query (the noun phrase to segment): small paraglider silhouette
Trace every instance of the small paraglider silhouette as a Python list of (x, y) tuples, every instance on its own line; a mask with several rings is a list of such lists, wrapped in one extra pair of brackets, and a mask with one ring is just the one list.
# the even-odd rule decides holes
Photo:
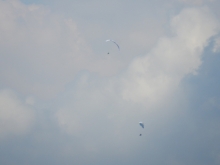
[(143, 122), (139, 122), (139, 124), (143, 129), (144, 127), (144, 123)]
[[(143, 122), (139, 122), (139, 124), (144, 130), (144, 123)], [(138, 136), (142, 136), (142, 134), (141, 134)]]

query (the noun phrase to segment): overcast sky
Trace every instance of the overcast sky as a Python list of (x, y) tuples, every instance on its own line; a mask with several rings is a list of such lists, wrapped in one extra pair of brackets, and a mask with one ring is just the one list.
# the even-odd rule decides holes
[[(220, 0), (214, 0), (110, 0), (61, 0), (0, 0), (0, 164), (7, 165), (71, 165), (133, 165), (137, 164), (160, 165), (220, 165), (220, 160), (220, 33)], [(120, 52), (112, 42), (105, 42), (106, 39), (114, 39), (120, 46)], [(144, 130), (138, 125), (140, 121), (145, 122)]]

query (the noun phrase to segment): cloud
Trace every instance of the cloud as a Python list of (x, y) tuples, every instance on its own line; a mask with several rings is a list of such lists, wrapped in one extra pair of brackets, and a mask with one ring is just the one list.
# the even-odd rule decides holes
[[(207, 57), (211, 43), (215, 42), (213, 50), (218, 47), (219, 20), (212, 14), (213, 10), (206, 7), (190, 8), (184, 9), (170, 20), (169, 26), (165, 22), (167, 16), (181, 7), (172, 2), (147, 2), (129, 3), (122, 1), (117, 5), (109, 1), (108, 8), (98, 9), (94, 8), (99, 1), (93, 4), (93, 8), (89, 5), (84, 6), (84, 2), (72, 1), (62, 5), (63, 1), (53, 2), (59, 4), (58, 10), (68, 7), (64, 12), (69, 15), (72, 10), (74, 18), (78, 17), (79, 22), (59, 16), (41, 5), (25, 5), (16, 0), (0, 1), (0, 88), (9, 87), (19, 93), (19, 96), (10, 90), (1, 90), (0, 95), (0, 122), (4, 122), (0, 131), (0, 136), (8, 140), (1, 142), (0, 159), (2, 164), (124, 164), (211, 164), (219, 155), (219, 148), (215, 147), (219, 140), (219, 122), (218, 118), (219, 100), (217, 86), (218, 65), (217, 56)], [(110, 33), (111, 37), (115, 36), (122, 49), (119, 53), (106, 55), (105, 35)], [(201, 72), (208, 72), (206, 67), (213, 69), (213, 73), (201, 80)], [(142, 120), (145, 124), (144, 130), (137, 123)], [(192, 84), (198, 88), (187, 93)], [(165, 28), (170, 29), (168, 34), (164, 35)], [(28, 132), (27, 136), (20, 138), (15, 138), (20, 135), (24, 135)], [(135, 15), (129, 11), (138, 11)], [(194, 78), (198, 78), (197, 82), (192, 82)], [(116, 14), (117, 18), (110, 20)], [(41, 100), (46, 98), (53, 98), (49, 100)], [(204, 91), (204, 82), (207, 85)], [(159, 18), (163, 14), (163, 20)], [(82, 30), (88, 34), (82, 34)], [(203, 65), (209, 65), (202, 69)], [(211, 84), (212, 88), (206, 88)], [(96, 10), (95, 14), (90, 12)], [(142, 138), (138, 135), (142, 133)]]
[(198, 5), (202, 5), (206, 3), (216, 1), (214, 0), (178, 0), (178, 1), (188, 4)]
[(80, 34), (74, 21), (70, 19), (65, 19), (60, 16), (56, 15), (41, 5), (25, 5), (17, 0), (8, 0), (4, 1), (0, 0), (0, 49), (1, 63), (0, 68), (1, 85), (6, 87), (15, 88), (16, 90), (25, 94), (33, 94), (43, 98), (48, 98), (55, 97), (57, 93), (63, 89), (65, 84), (74, 78), (74, 76), (81, 68), (86, 69), (89, 61), (91, 52)]
[(5, 138), (9, 136), (20, 135), (22, 135), (26, 133), (31, 127), (33, 123), (34, 119), (34, 112), (28, 105), (24, 103), (17, 97), (13, 91), (9, 90), (1, 90), (0, 93), (0, 138)]
[(215, 39), (214, 47), (213, 47), (212, 51), (215, 53), (220, 52), (220, 37), (219, 37)]
[[(60, 98), (60, 102), (66, 102), (60, 105), (55, 117), (61, 130), (72, 136), (73, 138), (80, 139), (79, 143), (82, 147), (81, 150), (97, 156), (105, 152), (108, 147), (108, 153), (113, 152), (110, 154), (128, 155), (134, 152), (134, 146), (141, 145), (136, 139), (140, 132), (138, 121), (144, 121), (147, 128), (147, 140), (145, 139), (145, 145), (151, 146), (150, 142), (154, 141), (154, 136), (166, 137), (172, 130), (168, 130), (174, 118), (182, 115), (182, 117), (186, 115), (183, 109), (187, 107), (186, 95), (181, 88), (181, 82), (187, 75), (196, 73), (202, 63), (201, 57), (205, 48), (209, 43), (210, 38), (214, 36), (218, 33), (218, 22), (207, 8), (189, 8), (183, 10), (171, 20), (171, 28), (173, 35), (160, 38), (157, 44), (149, 53), (142, 57), (138, 57), (134, 59), (127, 70), (119, 75), (112, 78), (105, 79), (88, 72), (81, 74), (80, 78), (75, 82), (71, 89), (68, 88), (65, 97)], [(112, 152), (116, 146), (120, 146), (119, 150)], [(190, 120), (186, 127), (190, 125)]]
[(204, 48), (208, 45), (210, 38), (216, 35), (219, 31), (219, 24), (218, 22), (207, 8), (203, 8), (195, 9), (191, 8), (184, 10), (178, 15), (173, 18), (171, 22), (171, 28), (173, 32), (173, 36), (169, 37), (165, 37), (160, 39), (157, 44), (150, 53), (143, 57), (138, 58), (134, 60), (129, 69), (126, 76), (123, 81), (124, 87), (122, 94), (124, 99), (147, 104), (151, 102), (158, 102), (158, 100), (166, 98), (170, 94), (177, 88), (181, 81), (186, 75), (191, 74), (195, 74), (197, 70), (202, 63), (201, 58)]
[(194, 1), (186, 0), (180, 0), (178, 1), (190, 4), (201, 5), (203, 2), (203, 0), (192, 0)]

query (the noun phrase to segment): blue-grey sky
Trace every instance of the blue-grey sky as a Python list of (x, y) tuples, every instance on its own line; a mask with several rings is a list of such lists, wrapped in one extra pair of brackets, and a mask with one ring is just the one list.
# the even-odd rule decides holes
[[(0, 164), (9, 165), (58, 165), (62, 164), (97, 165), (132, 165), (136, 164), (171, 165), (220, 165), (220, 90), (219, 86), (220, 68), (220, 0), (167, 0), (131, 1), (119, 0), (106, 1), (96, 0), (92, 1), (48, 0), (0, 0)], [(120, 52), (113, 43), (105, 42), (106, 39), (114, 39), (120, 46)], [(145, 125), (144, 130), (138, 125), (141, 120)]]

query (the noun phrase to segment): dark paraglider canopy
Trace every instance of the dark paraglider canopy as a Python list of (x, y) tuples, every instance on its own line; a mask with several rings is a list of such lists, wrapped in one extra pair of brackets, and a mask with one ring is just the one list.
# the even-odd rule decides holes
[(139, 122), (139, 124), (143, 129), (144, 127), (144, 123), (143, 122)]

